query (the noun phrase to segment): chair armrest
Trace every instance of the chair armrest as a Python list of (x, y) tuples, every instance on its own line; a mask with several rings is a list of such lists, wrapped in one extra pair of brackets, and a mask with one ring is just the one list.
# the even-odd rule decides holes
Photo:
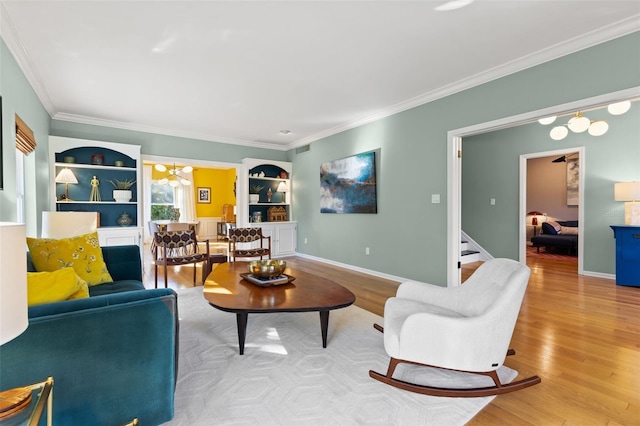
[(454, 310), (455, 305), (451, 303), (452, 298), (451, 296), (453, 289), (416, 281), (410, 280), (401, 283), (396, 292), (396, 297), (414, 300), (421, 302), (443, 307)]
[(504, 362), (511, 338), (513, 328), (496, 326), (497, 319), (489, 315), (484, 315), (472, 317), (450, 317), (427, 313), (419, 313), (408, 316), (402, 326), (399, 338), (399, 358), (454, 369), (472, 371), (488, 371), (498, 369)]
[(262, 239), (266, 239), (267, 241), (268, 248), (270, 251), (271, 243), (271, 236), (262, 236)]

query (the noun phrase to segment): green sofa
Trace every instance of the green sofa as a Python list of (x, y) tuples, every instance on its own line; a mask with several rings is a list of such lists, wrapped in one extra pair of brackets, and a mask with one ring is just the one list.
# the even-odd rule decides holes
[[(177, 374), (178, 330), (177, 295), (172, 289), (145, 290), (141, 281), (142, 273), (138, 246), (102, 247), (105, 262), (114, 282), (91, 287), (89, 298), (40, 305), (29, 308), (29, 326), (25, 332), (0, 348), (0, 391), (42, 381), (51, 375), (54, 380), (53, 423), (57, 425), (122, 425), (137, 417), (141, 425), (156, 425), (172, 420), (174, 411), (174, 392)], [(33, 271), (33, 266), (28, 258), (28, 268)]]

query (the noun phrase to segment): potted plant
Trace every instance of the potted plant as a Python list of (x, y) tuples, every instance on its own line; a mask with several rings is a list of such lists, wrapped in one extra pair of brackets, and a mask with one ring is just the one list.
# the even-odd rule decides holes
[(264, 188), (264, 186), (258, 185), (250, 185), (249, 188), (249, 203), (251, 204), (255, 204), (259, 202), (259, 195), (260, 191)]
[(135, 184), (136, 180), (127, 180), (121, 181), (116, 179), (108, 181), (114, 186), (113, 197), (116, 202), (120, 202), (122, 203), (131, 201), (132, 195), (132, 191), (129, 189)]

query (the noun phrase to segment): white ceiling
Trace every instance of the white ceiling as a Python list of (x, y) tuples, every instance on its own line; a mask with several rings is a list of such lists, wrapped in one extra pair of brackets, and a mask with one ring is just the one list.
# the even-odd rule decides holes
[[(215, 141), (281, 149), (289, 149), (572, 52), (640, 29), (640, 0), (478, 0), (463, 9), (440, 13), (433, 9), (443, 1), (43, 1), (0, 1), (0, 32), (46, 109), (56, 119)], [(279, 132), (285, 129), (292, 131), (286, 136)]]

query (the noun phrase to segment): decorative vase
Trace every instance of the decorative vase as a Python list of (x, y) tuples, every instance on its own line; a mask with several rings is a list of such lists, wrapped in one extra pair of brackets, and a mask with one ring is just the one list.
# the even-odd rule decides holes
[(132, 223), (132, 219), (128, 213), (124, 212), (119, 216), (117, 220), (117, 224), (124, 227), (126, 226), (130, 226)]
[(113, 198), (114, 198), (116, 202), (124, 203), (130, 201), (132, 197), (132, 191), (130, 190), (113, 190)]
[(249, 203), (252, 204), (257, 204), (259, 201), (259, 194), (249, 194)]

